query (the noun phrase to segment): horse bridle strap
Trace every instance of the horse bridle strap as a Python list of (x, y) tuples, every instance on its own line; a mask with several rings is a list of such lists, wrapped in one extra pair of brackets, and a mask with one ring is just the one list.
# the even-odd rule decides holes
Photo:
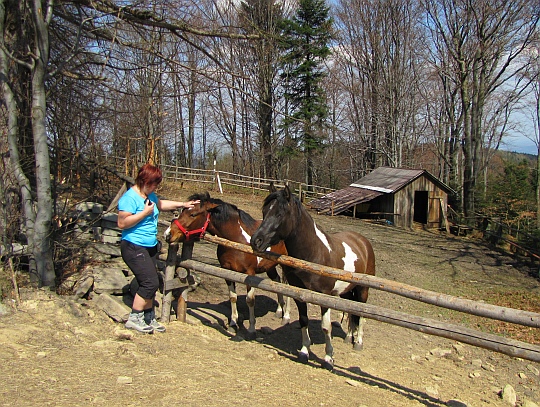
[(190, 241), (191, 238), (196, 239), (201, 239), (205, 234), (210, 221), (210, 213), (207, 213), (207, 217), (205, 222), (203, 226), (201, 228), (189, 231), (182, 226), (178, 220), (179, 219), (174, 219), (173, 222), (180, 230), (185, 236), (185, 242)]

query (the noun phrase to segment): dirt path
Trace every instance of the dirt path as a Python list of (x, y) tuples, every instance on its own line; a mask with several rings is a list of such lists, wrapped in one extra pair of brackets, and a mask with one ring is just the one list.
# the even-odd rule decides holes
[[(313, 357), (307, 365), (296, 362), (296, 350), (300, 348), (300, 332), (294, 304), (291, 324), (282, 327), (273, 315), (276, 306), (275, 295), (261, 292), (257, 299), (257, 340), (242, 341), (242, 332), (234, 337), (223, 328), (229, 312), (226, 285), (222, 280), (202, 275), (202, 285), (189, 296), (189, 324), (171, 322), (165, 335), (137, 335), (127, 340), (122, 325), (111, 321), (89, 301), (77, 301), (42, 290), (22, 290), (23, 301), (17, 312), (4, 304), (5, 314), (0, 316), (0, 354), (2, 378), (0, 405), (33, 406), (37, 405), (184, 406), (395, 406), (509, 406), (498, 394), (507, 383), (516, 390), (519, 405), (525, 405), (526, 400), (540, 403), (540, 365), (444, 339), (370, 320), (366, 324), (363, 352), (355, 352), (339, 339), (345, 336), (338, 323), (334, 323), (335, 371), (329, 372), (320, 368), (318, 358), (325, 356), (318, 306), (309, 306)], [(328, 232), (344, 229), (358, 230), (372, 240), (377, 260), (377, 275), (431, 290), (476, 299), (519, 296), (523, 293), (540, 293), (540, 284), (515, 265), (513, 259), (469, 240), (450, 238), (426, 232), (410, 232), (347, 218), (314, 215), (316, 222)], [(477, 329), (487, 329), (488, 321), (426, 305), (372, 289), (369, 303), (412, 314), (455, 323), (463, 323)], [(256, 216), (260, 207), (259, 197), (231, 196), (223, 197)], [(195, 245), (194, 258), (215, 265), (215, 245), (202, 242)], [(239, 286), (239, 310), (246, 317), (245, 287)], [(334, 312), (334, 320), (339, 321), (340, 313)]]

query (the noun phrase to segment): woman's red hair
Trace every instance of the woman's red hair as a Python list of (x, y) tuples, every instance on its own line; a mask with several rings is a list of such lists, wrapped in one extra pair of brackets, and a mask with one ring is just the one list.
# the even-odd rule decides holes
[(157, 167), (153, 165), (149, 164), (145, 164), (139, 169), (138, 174), (135, 181), (136, 185), (141, 189), (145, 186), (151, 184), (159, 184), (162, 180), (162, 171)]

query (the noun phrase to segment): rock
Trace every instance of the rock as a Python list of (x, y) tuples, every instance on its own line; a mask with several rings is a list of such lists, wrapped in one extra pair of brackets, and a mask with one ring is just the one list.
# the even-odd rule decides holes
[(473, 359), (472, 361), (471, 359), (471, 364), (476, 367), (482, 367), (482, 360), (478, 359)]
[(538, 407), (538, 404), (537, 404), (532, 401), (525, 399), (522, 404), (521, 407)]
[(463, 344), (458, 342), (459, 343), (454, 343), (452, 346), (453, 348), (458, 354), (463, 355), (464, 353), (465, 348)]
[(130, 279), (126, 278), (121, 268), (117, 267), (116, 268), (108, 267), (106, 263), (101, 266), (93, 268), (94, 280), (94, 292), (98, 294), (108, 293), (109, 294), (123, 294), (126, 286), (130, 283)]
[(449, 355), (453, 352), (449, 349), (444, 349), (436, 348), (431, 350), (430, 349), (430, 354), (437, 357), (444, 357)]
[(99, 214), (103, 212), (103, 205), (98, 203), (94, 203), (91, 209), (92, 213), (96, 213)]
[(94, 205), (100, 205), (99, 203), (89, 202), (82, 202), (76, 205), (76, 210), (80, 212), (85, 212), (89, 211), (91, 212)]
[(117, 379), (117, 384), (132, 384), (133, 380), (132, 377), (124, 376), (119, 376)]
[(10, 308), (4, 304), (2, 303), (0, 303), (0, 316), (9, 314), (10, 310)]
[(514, 389), (510, 384), (506, 384), (501, 392), (501, 398), (509, 405), (515, 407), (517, 401), (517, 397), (516, 393)]
[(85, 296), (90, 290), (92, 287), (94, 283), (94, 278), (92, 274), (84, 274), (75, 284), (73, 290), (74, 290), (74, 294), (77, 298), (81, 298)]
[(132, 340), (134, 337), (135, 333), (132, 331), (122, 328), (118, 327), (114, 330), (114, 334), (118, 339), (125, 340)]
[(540, 375), (540, 371), (534, 366), (530, 364), (529, 364), (526, 366), (529, 371), (531, 371), (534, 375), (538, 376)]
[(128, 319), (130, 311), (131, 311), (129, 307), (117, 300), (111, 295), (105, 293), (100, 295), (95, 298), (95, 303), (98, 308), (102, 310), (110, 317), (114, 320), (118, 322), (124, 322)]

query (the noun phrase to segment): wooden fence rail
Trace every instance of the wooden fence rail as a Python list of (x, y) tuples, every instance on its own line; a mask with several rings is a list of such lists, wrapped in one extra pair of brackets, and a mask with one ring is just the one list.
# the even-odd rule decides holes
[[(271, 182), (277, 187), (281, 187), (287, 184), (296, 193), (300, 196), (303, 202), (307, 202), (313, 199), (318, 198), (335, 190), (335, 189), (314, 185), (310, 185), (289, 179), (281, 180), (256, 177), (232, 173), (215, 169), (202, 169), (162, 164), (160, 167), (163, 173), (163, 179), (176, 182), (187, 182), (205, 185), (209, 187), (218, 183), (236, 189), (240, 188), (252, 191), (254, 190), (267, 191)], [(115, 167), (117, 173), (123, 173), (126, 167), (125, 163), (126, 159), (122, 157), (106, 156), (106, 161)], [(144, 163), (136, 163), (140, 166)]]
[(425, 318), (414, 316), (369, 304), (351, 301), (336, 297), (271, 281), (270, 279), (247, 275), (213, 266), (193, 260), (182, 260), (180, 266), (239, 283), (246, 284), (269, 292), (278, 293), (310, 303), (350, 313), (383, 322), (415, 330), (424, 333), (458, 341), (508, 355), (533, 361), (540, 362), (540, 347), (538, 346), (492, 334), (482, 332), (456, 325)]
[[(379, 277), (362, 274), (354, 274), (342, 270), (305, 261), (267, 251), (268, 252), (257, 252), (256, 255), (286, 265), (303, 269), (318, 275), (335, 278), (344, 281), (354, 283), (426, 303), (474, 315), (532, 327), (540, 328), (540, 314), (536, 313), (488, 304), (431, 291)], [(205, 235), (204, 239), (210, 242), (231, 247), (244, 252), (253, 254), (251, 247), (246, 245), (234, 242), (212, 235)]]
[[(534, 345), (492, 334), (485, 333), (461, 326), (415, 316), (368, 304), (360, 303), (299, 288), (273, 282), (268, 279), (250, 276), (191, 260), (193, 243), (184, 244), (180, 261), (176, 261), (178, 246), (170, 245), (165, 285), (162, 320), (168, 321), (171, 301), (171, 289), (179, 287), (178, 279), (173, 279), (176, 266), (205, 273), (272, 292), (281, 294), (307, 302), (358, 315), (425, 333), (458, 341), (515, 357), (519, 357), (540, 363), (540, 346)], [(280, 255), (270, 252), (256, 253), (256, 255), (290, 266), (299, 267), (311, 272), (389, 292), (423, 302), (475, 315), (533, 327), (540, 327), (540, 314), (482, 303), (434, 292), (373, 276), (362, 275), (357, 276), (342, 270), (307, 262), (288, 256)], [(253, 253), (251, 247), (207, 234), (204, 239), (211, 242), (231, 247), (244, 252)], [(185, 321), (187, 290), (183, 290), (178, 307), (178, 320)]]

